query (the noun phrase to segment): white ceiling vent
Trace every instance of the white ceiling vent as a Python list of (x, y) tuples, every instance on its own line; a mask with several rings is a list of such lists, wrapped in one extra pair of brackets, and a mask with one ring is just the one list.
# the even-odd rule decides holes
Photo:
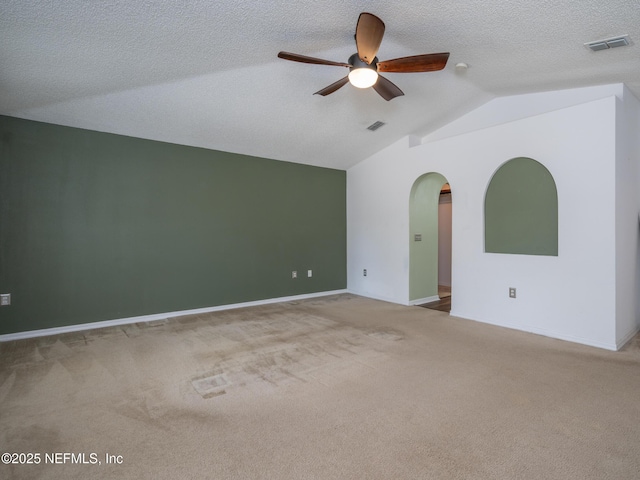
[(593, 51), (597, 51), (629, 45), (628, 35), (623, 35), (621, 36), (614, 37), (607, 39), (601, 40), (585, 43), (584, 45), (589, 48)]
[(374, 131), (385, 125), (385, 123), (381, 121), (377, 121), (366, 128), (369, 130)]

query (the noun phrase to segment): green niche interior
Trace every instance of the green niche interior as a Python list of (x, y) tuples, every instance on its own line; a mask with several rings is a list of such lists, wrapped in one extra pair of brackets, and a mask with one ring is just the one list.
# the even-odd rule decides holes
[(530, 158), (521, 157), (510, 160), (501, 166), (493, 176), (487, 189), (485, 200), (485, 252), (493, 253), (558, 256), (558, 204), (556, 184), (550, 172), (539, 162)]

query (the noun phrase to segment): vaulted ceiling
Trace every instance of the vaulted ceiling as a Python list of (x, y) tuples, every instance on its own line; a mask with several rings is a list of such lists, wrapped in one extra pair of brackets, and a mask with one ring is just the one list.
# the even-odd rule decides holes
[[(420, 0), (378, 1), (331, 0), (321, 1), (102, 0), (4, 0), (0, 5), (0, 114), (114, 133), (340, 169), (346, 169), (407, 134), (422, 136), (496, 97), (529, 92), (622, 82), (640, 99), (640, 1), (634, 0), (498, 0), (441, 2)], [(354, 33), (358, 15), (363, 11), (374, 13), (386, 23), (386, 32), (377, 56), (382, 60), (433, 52), (451, 52), (446, 69), (434, 73), (384, 74), (406, 94), (387, 102), (370, 89), (361, 90), (349, 85), (326, 97), (312, 94), (346, 75), (344, 67), (301, 64), (276, 58), (280, 50), (342, 62), (355, 52)], [(630, 46), (594, 52), (584, 46), (585, 42), (629, 34)], [(378, 120), (387, 124), (373, 133), (365, 128)], [(465, 70), (454, 67), (461, 61), (470, 66)]]

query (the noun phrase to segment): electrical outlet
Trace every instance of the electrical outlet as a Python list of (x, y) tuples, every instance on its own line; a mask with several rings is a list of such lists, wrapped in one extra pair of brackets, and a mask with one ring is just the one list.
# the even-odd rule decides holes
[(0, 294), (0, 306), (7, 306), (11, 304), (11, 294)]
[(512, 287), (510, 287), (509, 290), (509, 297), (512, 298), (516, 298), (516, 288)]
[(292, 279), (296, 279), (297, 277), (297, 271), (292, 271)]
[(308, 270), (308, 277), (311, 278), (312, 276), (312, 270)]
[(363, 276), (365, 276), (366, 278), (367, 274), (367, 269), (363, 269)]

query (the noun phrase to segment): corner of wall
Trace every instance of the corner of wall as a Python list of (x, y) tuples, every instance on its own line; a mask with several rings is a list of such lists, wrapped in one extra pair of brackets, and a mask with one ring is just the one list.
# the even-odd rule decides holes
[(410, 148), (412, 148), (422, 144), (422, 139), (419, 137), (415, 135), (410, 135), (407, 137), (409, 149)]
[(630, 90), (624, 85), (622, 97), (616, 99), (616, 152), (615, 197), (616, 201), (615, 212), (616, 258), (616, 342), (619, 348), (632, 338), (640, 329), (640, 301), (637, 296), (640, 291), (640, 220), (638, 215), (640, 204), (640, 197), (637, 186), (640, 179), (640, 141), (637, 134), (640, 124), (640, 103)]

